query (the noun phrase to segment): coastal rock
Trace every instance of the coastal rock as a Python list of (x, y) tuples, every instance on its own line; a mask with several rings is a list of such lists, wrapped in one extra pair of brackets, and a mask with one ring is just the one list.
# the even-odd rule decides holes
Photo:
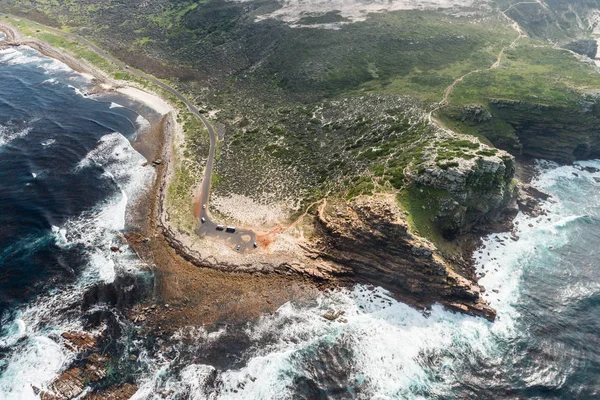
[(340, 311), (328, 310), (322, 317), (330, 321), (333, 321), (337, 319), (344, 314), (344, 311)]
[(470, 115), (470, 109), (474, 106), (465, 106), (447, 107), (441, 111), (444, 117), (468, 126), (487, 138), (497, 147), (516, 155), (522, 154), (530, 157), (550, 160), (562, 163), (569, 164), (576, 160), (599, 158), (600, 154), (600, 98), (596, 93), (590, 93), (581, 96), (578, 101), (559, 106), (551, 106), (530, 102), (490, 98), (484, 107), (492, 117), (485, 120), (478, 119)]
[(65, 340), (65, 346), (72, 351), (81, 352), (89, 350), (96, 347), (98, 344), (98, 338), (88, 333), (82, 332), (73, 331), (60, 334)]
[(104, 390), (96, 392), (87, 393), (83, 398), (83, 400), (103, 400), (107, 399), (112, 400), (127, 400), (134, 396), (138, 389), (138, 385), (127, 383), (123, 385), (118, 385), (112, 386)]
[(84, 390), (90, 382), (96, 382), (101, 380), (106, 377), (106, 365), (108, 358), (98, 354), (92, 354), (86, 361), (84, 365), (69, 368), (55, 379), (49, 386), (47, 391), (40, 392), (41, 400), (72, 399), (82, 394)]
[(435, 247), (431, 242), (409, 233), (404, 213), (395, 203), (393, 197), (383, 196), (373, 197), (359, 197), (349, 201), (330, 202), (318, 212), (317, 224), (322, 239), (313, 250), (319, 253), (321, 258), (329, 262), (342, 265), (351, 271), (352, 281), (378, 285), (390, 291), (395, 297), (412, 305), (420, 307), (428, 307), (437, 302), (454, 309), (459, 303), (461, 312), (484, 317), (493, 321), (497, 313), (481, 298), (479, 286), (474, 282), (455, 273), (448, 263), (444, 261)]
[[(412, 181), (407, 190), (409, 205), (415, 207), (422, 204), (422, 208), (445, 237), (450, 238), (469, 231), (475, 226), (507, 219), (507, 214), (516, 214), (515, 200), (517, 195), (517, 188), (514, 180), (515, 168), (514, 158), (505, 152), (493, 150), (483, 147), (477, 154), (465, 153), (464, 158), (453, 159), (451, 164), (441, 164), (432, 159), (417, 170), (411, 170), (407, 175)], [(410, 211), (419, 213), (419, 209)]]
[(539, 216), (542, 212), (539, 206), (540, 200), (547, 200), (549, 197), (549, 195), (532, 186), (528, 184), (522, 184), (519, 189), (517, 200), (520, 210), (526, 214), (535, 217)]
[(580, 40), (573, 41), (563, 45), (562, 47), (569, 50), (581, 55), (584, 55), (592, 59), (596, 58), (598, 47), (596, 40), (588, 39), (582, 39)]

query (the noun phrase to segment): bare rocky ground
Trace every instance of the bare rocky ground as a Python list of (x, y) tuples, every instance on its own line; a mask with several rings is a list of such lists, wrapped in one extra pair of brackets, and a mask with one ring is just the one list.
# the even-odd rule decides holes
[[(425, 10), (429, 9), (438, 10), (471, 7), (478, 4), (485, 4), (485, 1), (469, 0), (456, 0), (452, 1), (444, 0), (431, 0), (425, 1), (403, 0), (389, 0), (384, 1), (380, 0), (334, 0), (325, 2), (317, 0), (287, 0), (282, 2), (282, 7), (271, 13), (259, 16), (259, 20), (270, 18), (279, 19), (294, 26), (305, 26), (300, 23), (302, 19), (310, 15), (321, 15), (334, 12), (338, 14), (348, 22), (364, 21), (369, 13), (378, 13), (402, 10)], [(337, 28), (337, 24), (334, 23), (321, 26), (327, 28)]]

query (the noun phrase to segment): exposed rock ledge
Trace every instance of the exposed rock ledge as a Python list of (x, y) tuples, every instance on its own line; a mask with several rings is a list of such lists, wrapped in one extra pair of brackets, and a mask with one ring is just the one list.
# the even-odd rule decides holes
[(438, 302), (451, 309), (486, 318), (493, 321), (497, 313), (479, 296), (484, 289), (476, 283), (465, 278), (454, 272), (449, 264), (444, 261), (432, 243), (409, 232), (405, 214), (396, 204), (392, 196), (358, 197), (350, 201), (340, 201), (328, 204), (319, 210), (317, 219), (322, 235), (313, 250), (322, 258), (331, 262), (342, 265), (352, 270), (353, 280), (378, 285), (388, 290), (402, 300), (414, 305), (427, 307)]
[(108, 388), (100, 391), (90, 391), (89, 385), (98, 382), (102, 382), (107, 376), (108, 357), (100, 353), (99, 344), (103, 336), (96, 336), (85, 332), (73, 331), (66, 332), (61, 335), (64, 340), (63, 345), (70, 351), (78, 354), (77, 358), (70, 367), (57, 377), (44, 390), (34, 387), (34, 391), (39, 395), (41, 400), (64, 400), (78, 398), (86, 400), (106, 399), (119, 400), (126, 400), (132, 397), (139, 389), (136, 385), (128, 383)]
[[(170, 222), (166, 206), (167, 189), (174, 166), (170, 145), (166, 145), (161, 158), (166, 161), (158, 168), (160, 180), (158, 194), (158, 218), (165, 238), (178, 254), (197, 266), (235, 272), (295, 274), (306, 276), (319, 281), (347, 281), (368, 283), (384, 287), (401, 300), (418, 307), (428, 307), (438, 302), (453, 310), (494, 320), (496, 313), (479, 295), (484, 290), (474, 282), (454, 272), (449, 264), (444, 261), (432, 243), (409, 233), (403, 212), (397, 205), (393, 196), (380, 196), (357, 198), (348, 202), (341, 200), (337, 203), (321, 207), (313, 223), (320, 239), (314, 241), (303, 240), (284, 250), (273, 249), (247, 254), (240, 254), (219, 243), (201, 242), (177, 230)], [(170, 143), (173, 132), (173, 115), (164, 119), (165, 143)]]

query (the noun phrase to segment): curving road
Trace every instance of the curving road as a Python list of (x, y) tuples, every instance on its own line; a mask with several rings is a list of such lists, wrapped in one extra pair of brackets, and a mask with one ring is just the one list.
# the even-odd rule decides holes
[[(207, 235), (219, 237), (226, 239), (232, 243), (238, 251), (244, 251), (250, 249), (255, 248), (256, 238), (256, 234), (252, 230), (236, 229), (234, 233), (224, 229), (220, 231), (220, 225), (211, 220), (208, 208), (208, 204), (213, 167), (216, 152), (217, 136), (211, 124), (189, 100), (177, 90), (152, 76), (141, 71), (130, 67), (82, 36), (40, 24), (22, 17), (7, 16), (43, 27), (46, 30), (74, 39), (83, 43), (95, 52), (132, 75), (140, 77), (149, 81), (157, 85), (170, 93), (183, 102), (191, 113), (198, 117), (204, 124), (210, 136), (210, 144), (209, 155), (204, 174), (201, 190), (200, 200), (201, 208), (199, 226), (195, 232), (199, 235)], [(0, 15), (7, 15), (7, 14), (0, 13)]]

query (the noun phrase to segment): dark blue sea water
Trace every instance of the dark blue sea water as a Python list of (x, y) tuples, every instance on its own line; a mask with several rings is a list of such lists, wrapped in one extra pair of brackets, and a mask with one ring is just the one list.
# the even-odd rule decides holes
[[(436, 306), (428, 316), (393, 300), (382, 289), (361, 287), (324, 293), (318, 300), (308, 304), (285, 303), (278, 311), (240, 329), (227, 326), (213, 333), (193, 326), (151, 349), (140, 351), (132, 379), (141, 387), (135, 398), (218, 399), (593, 399), (600, 398), (600, 186), (600, 173), (582, 166), (600, 168), (600, 162), (592, 161), (569, 167), (541, 162), (535, 185), (553, 196), (543, 205), (548, 214), (537, 218), (518, 215), (515, 242), (506, 234), (491, 235), (474, 257), (490, 303), (498, 310), (499, 320), (494, 323), (448, 312)], [(102, 307), (99, 303), (90, 310), (80, 307), (85, 293), (99, 283), (111, 283), (123, 275), (144, 275), (143, 266), (131, 252), (112, 254), (109, 246), (120, 243), (117, 235), (130, 224), (128, 208), (153, 178), (152, 170), (141, 166), (143, 159), (127, 141), (145, 124), (136, 112), (103, 99), (82, 96), (91, 84), (87, 79), (27, 48), (0, 50), (0, 399), (37, 399), (32, 387), (45, 387), (75, 357), (61, 344), (60, 332), (84, 327), (86, 314)], [(224, 339), (234, 328), (245, 343), (243, 352), (227, 369), (209, 365), (197, 355)], [(345, 312), (343, 319), (332, 322), (321, 317), (329, 308)], [(166, 357), (163, 347), (176, 357)]]
[(112, 282), (118, 274), (134, 271), (139, 261), (129, 252), (114, 254), (110, 251), (110, 245), (121, 245), (116, 234), (126, 226), (126, 206), (154, 176), (150, 168), (142, 168), (143, 157), (133, 149), (129, 141), (148, 122), (130, 108), (119, 106), (107, 99), (83, 95), (93, 85), (89, 79), (70, 70), (66, 65), (43, 56), (28, 47), (0, 50), (0, 399), (33, 397), (31, 385), (40, 385), (55, 374), (69, 357), (59, 344), (48, 338), (80, 323), (81, 305), (85, 291), (98, 282)]

